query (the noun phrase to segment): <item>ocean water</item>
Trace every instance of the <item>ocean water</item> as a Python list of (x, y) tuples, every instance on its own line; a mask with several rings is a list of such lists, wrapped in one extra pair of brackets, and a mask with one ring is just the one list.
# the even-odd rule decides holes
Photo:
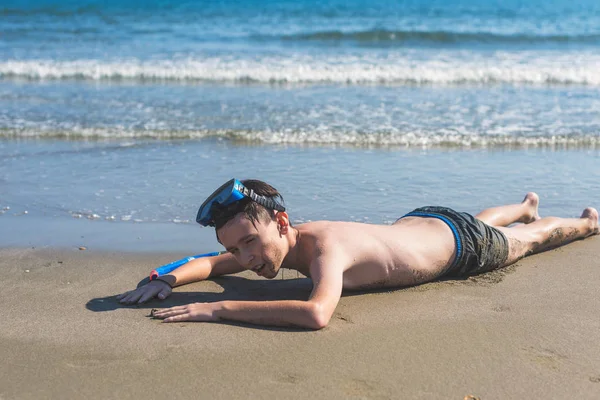
[(197, 207), (213, 189), (231, 177), (265, 179), (283, 192), (294, 223), (327, 218), (386, 224), (416, 207), (435, 203), (473, 212), (489, 206), (520, 201), (529, 189), (540, 193), (542, 215), (577, 216), (586, 205), (600, 207), (600, 4), (596, 1), (358, 1), (143, 1), (5, 1), (0, 7), (0, 245), (74, 245), (75, 230), (109, 237), (101, 243), (106, 248), (139, 247), (152, 235), (152, 249), (182, 249), (217, 246), (214, 238), (193, 224)]

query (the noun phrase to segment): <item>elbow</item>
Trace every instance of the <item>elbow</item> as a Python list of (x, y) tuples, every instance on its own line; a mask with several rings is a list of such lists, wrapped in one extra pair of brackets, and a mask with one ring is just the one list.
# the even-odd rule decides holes
[(309, 321), (308, 326), (310, 329), (319, 330), (325, 328), (328, 324), (331, 317), (331, 313), (323, 307), (323, 305), (316, 303), (310, 303), (311, 305), (309, 313)]

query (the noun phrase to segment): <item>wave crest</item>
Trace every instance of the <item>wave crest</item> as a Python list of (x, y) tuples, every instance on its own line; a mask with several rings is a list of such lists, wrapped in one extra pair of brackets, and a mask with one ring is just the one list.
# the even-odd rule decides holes
[(451, 44), (468, 42), (473, 43), (517, 44), (556, 43), (587, 43), (591, 44), (600, 42), (600, 34), (587, 34), (571, 35), (559, 34), (537, 35), (520, 33), (516, 34), (499, 34), (488, 32), (464, 32), (440, 31), (395, 30), (373, 30), (346, 32), (337, 30), (295, 34), (282, 36), (282, 40), (295, 41), (353, 41), (366, 44), (371, 43), (386, 43), (391, 44), (395, 43), (416, 42)]
[(530, 53), (526, 54), (500, 53), (492, 57), (475, 56), (470, 59), (468, 55), (458, 54), (420, 61), (411, 58), (405, 54), (390, 55), (384, 58), (361, 56), (331, 57), (327, 59), (314, 58), (309, 56), (265, 57), (257, 60), (217, 58), (151, 61), (127, 60), (107, 61), (89, 60), (67, 61), (40, 60), (22, 61), (12, 60), (0, 62), (0, 79), (51, 80), (68, 80), (158, 82), (205, 82), (245, 84), (254, 83), (279, 84), (317, 84), (322, 83), (358, 85), (455, 85), (474, 84), (478, 85), (499, 84), (530, 85), (574, 85), (600, 86), (600, 76), (597, 72), (597, 67), (600, 63), (600, 54), (550, 54), (543, 56)]
[(73, 140), (138, 139), (172, 140), (183, 139), (226, 140), (234, 143), (247, 144), (270, 145), (354, 146), (359, 147), (429, 147), (452, 148), (489, 148), (538, 147), (559, 147), (600, 148), (600, 134), (546, 135), (501, 134), (489, 135), (459, 133), (450, 129), (441, 129), (435, 132), (395, 132), (315, 131), (292, 130), (272, 131), (234, 130), (209, 130), (205, 129), (193, 130), (138, 130), (118, 128), (77, 128), (72, 130), (14, 129), (0, 129), (0, 137), (15, 138), (48, 138)]

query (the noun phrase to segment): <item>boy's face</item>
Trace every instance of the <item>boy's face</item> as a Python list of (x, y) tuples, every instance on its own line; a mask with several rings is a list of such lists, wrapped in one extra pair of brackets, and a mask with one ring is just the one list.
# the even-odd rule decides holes
[(216, 232), (220, 241), (244, 268), (252, 270), (261, 276), (271, 279), (275, 278), (280, 268), (284, 258), (285, 246), (286, 240), (280, 232), (276, 221), (269, 220), (267, 221), (260, 220), (255, 222), (255, 225), (241, 213), (239, 213)]

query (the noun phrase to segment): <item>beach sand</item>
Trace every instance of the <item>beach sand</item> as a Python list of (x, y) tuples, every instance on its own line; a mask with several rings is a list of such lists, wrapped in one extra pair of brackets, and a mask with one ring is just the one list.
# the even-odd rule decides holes
[(463, 399), (469, 395), (482, 399), (600, 399), (600, 236), (525, 259), (514, 267), (462, 281), (443, 281), (402, 290), (344, 294), (328, 327), (319, 331), (271, 328), (229, 323), (187, 323), (165, 324), (148, 317), (152, 308), (223, 299), (249, 299), (306, 298), (311, 291), (310, 281), (288, 271), (283, 280), (266, 281), (246, 273), (178, 288), (170, 299), (129, 308), (116, 303), (114, 295), (133, 288), (152, 268), (177, 258), (176, 254), (142, 254), (38, 248), (0, 250), (0, 269), (2, 273), (0, 340), (0, 399), (222, 398), (351, 399)]

